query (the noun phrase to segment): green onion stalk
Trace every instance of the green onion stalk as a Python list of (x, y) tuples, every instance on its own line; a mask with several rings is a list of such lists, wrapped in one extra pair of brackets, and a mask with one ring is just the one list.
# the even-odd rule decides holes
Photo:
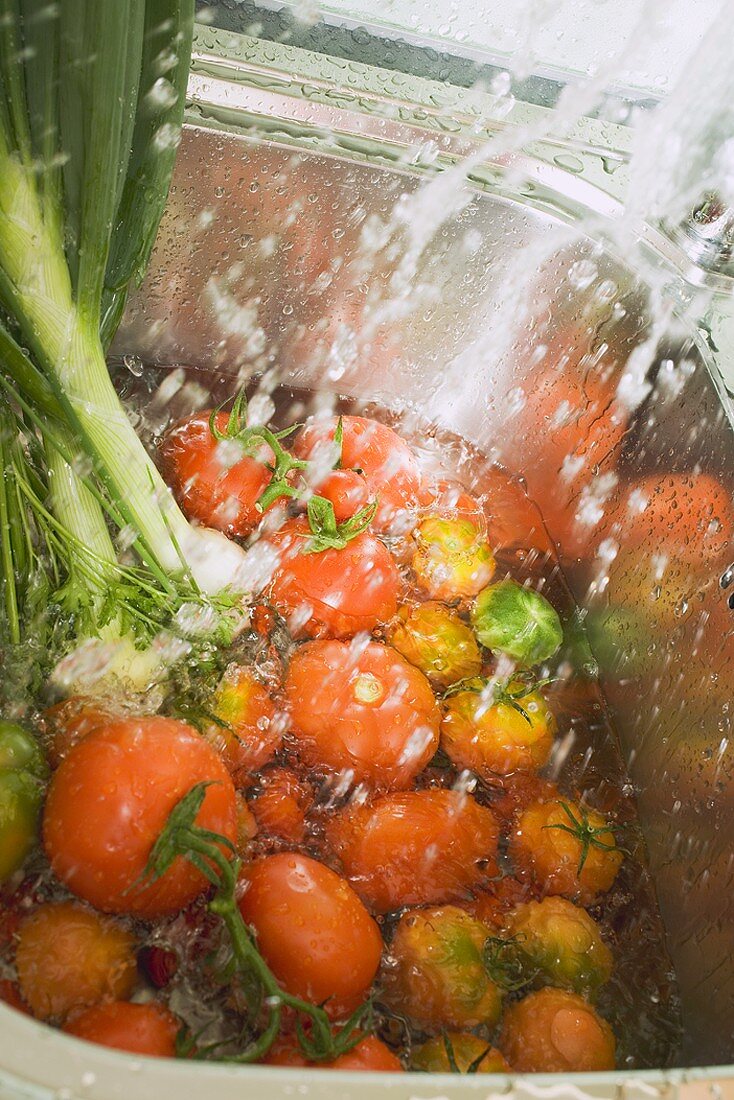
[[(44, 0), (0, 0), (0, 455), (3, 461), (0, 530), (5, 640), (16, 645), (27, 632), (33, 593), (44, 588), (76, 606), (80, 637), (132, 638), (138, 647), (189, 601), (209, 602), (228, 612), (245, 586), (243, 551), (216, 532), (192, 527), (181, 513), (124, 411), (108, 372), (105, 352), (120, 320), (129, 290), (143, 279), (165, 203), (181, 129), (191, 46), (195, 0), (67, 0), (55, 6)], [(127, 553), (123, 564), (115, 548), (115, 535), (124, 530)]]

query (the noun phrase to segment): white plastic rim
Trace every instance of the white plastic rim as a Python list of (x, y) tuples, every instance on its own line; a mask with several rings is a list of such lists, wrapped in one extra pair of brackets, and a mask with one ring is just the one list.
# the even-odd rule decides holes
[(478, 1097), (488, 1100), (511, 1097), (515, 1100), (694, 1100), (734, 1100), (734, 1066), (711, 1069), (622, 1072), (562, 1075), (481, 1075), (469, 1076), (349, 1072), (234, 1065), (135, 1057), (72, 1038), (0, 1004), (0, 1100), (296, 1100), (300, 1097), (316, 1100), (452, 1100)]

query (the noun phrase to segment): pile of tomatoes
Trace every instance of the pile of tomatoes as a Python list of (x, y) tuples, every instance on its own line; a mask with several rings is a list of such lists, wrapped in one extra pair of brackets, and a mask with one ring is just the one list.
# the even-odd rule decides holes
[[(504, 575), (496, 563), (492, 516), (455, 480), (424, 475), (409, 444), (385, 424), (358, 415), (315, 419), (291, 435), (248, 423), (243, 401), (231, 410), (200, 414), (172, 427), (160, 446), (161, 468), (188, 516), (256, 548), (270, 575), (255, 599), (250, 627), (234, 647), (199, 670), (193, 695), (172, 688), (156, 714), (128, 698), (67, 698), (44, 713), (39, 728), (47, 765), (28, 730), (0, 729), (0, 782), (16, 775), (15, 848), (2, 866), (3, 998), (17, 1008), (85, 1039), (141, 1054), (236, 1058), (245, 1046), (269, 1064), (361, 1069), (470, 1072), (602, 1070), (615, 1066), (615, 1037), (593, 1002), (612, 972), (612, 954), (599, 925), (587, 911), (611, 888), (624, 857), (607, 819), (542, 776), (560, 731), (544, 690), (563, 636), (557, 612), (539, 592)], [(151, 853), (190, 791), (204, 784), (194, 826), (237, 869), (236, 907), (263, 964), (285, 995), (322, 1008), (335, 1031), (349, 1019), (359, 1021), (337, 1058), (316, 1058), (298, 1013), (285, 1010), (273, 1035), (261, 1035), (262, 1001), (234, 965), (213, 898), (212, 861), (194, 852), (172, 854), (162, 874), (149, 874)], [(33, 848), (39, 806), (41, 853)]]

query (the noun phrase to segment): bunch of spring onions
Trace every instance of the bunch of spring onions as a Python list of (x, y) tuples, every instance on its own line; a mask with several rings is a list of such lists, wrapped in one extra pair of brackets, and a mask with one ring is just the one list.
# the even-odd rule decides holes
[(123, 410), (108, 373), (104, 354), (120, 319), (128, 292), (144, 275), (166, 199), (182, 123), (195, 0), (0, 0), (0, 467), (0, 566), (2, 611), (0, 641), (13, 654), (36, 648), (32, 666), (84, 639), (101, 639), (138, 652), (185, 606), (205, 603), (218, 610), (231, 605), (242, 580), (242, 551), (217, 533), (191, 527), (175, 504)]

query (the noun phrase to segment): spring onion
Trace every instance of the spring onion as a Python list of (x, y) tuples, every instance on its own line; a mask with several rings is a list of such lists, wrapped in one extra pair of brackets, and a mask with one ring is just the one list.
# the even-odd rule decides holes
[(195, 0), (69, 0), (50, 6), (46, 0), (0, 0), (0, 451), (0, 571), (2, 575), (2, 640), (13, 647), (38, 635), (39, 622), (45, 621), (47, 642), (58, 631), (52, 609), (64, 611), (76, 638), (149, 640), (191, 600), (226, 610), (243, 584), (243, 551), (216, 533), (191, 527), (179, 510), (124, 411), (107, 370), (105, 352), (120, 319), (128, 292), (144, 275), (167, 194), (182, 123)]

